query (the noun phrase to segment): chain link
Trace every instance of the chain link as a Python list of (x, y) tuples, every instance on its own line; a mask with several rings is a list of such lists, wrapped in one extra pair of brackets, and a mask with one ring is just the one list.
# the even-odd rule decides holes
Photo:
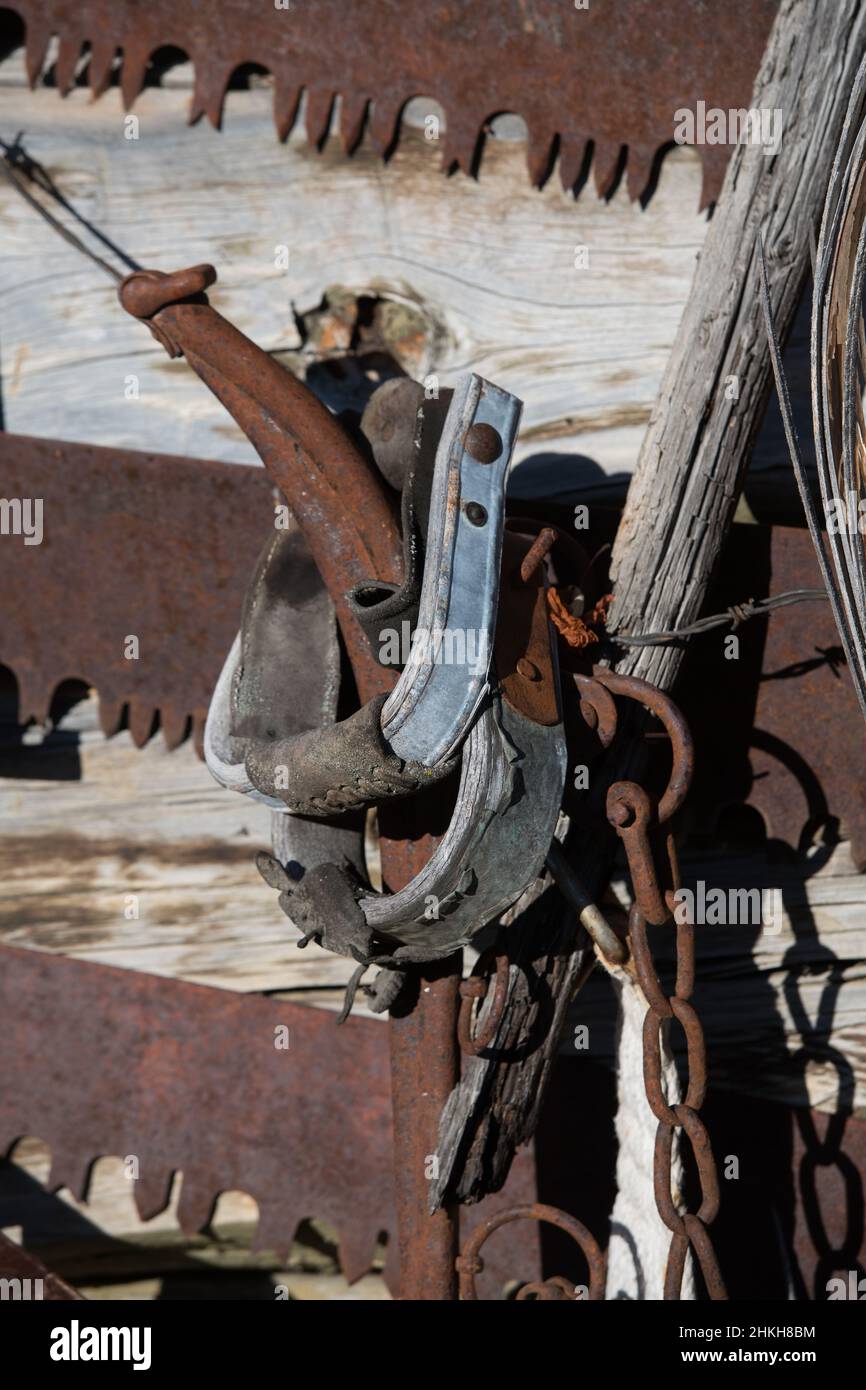
[[(700, 1019), (690, 1001), (695, 977), (694, 926), (675, 897), (681, 881), (673, 833), (664, 829), (684, 799), (691, 777), (693, 754), (690, 734), (680, 711), (663, 693), (639, 679), (598, 671), (595, 678), (607, 691), (637, 700), (661, 720), (672, 742), (673, 764), (668, 786), (657, 807), (647, 792), (634, 782), (617, 782), (608, 790), (607, 815), (624, 844), (636, 899), (629, 915), (629, 938), (636, 977), (649, 1005), (643, 1023), (643, 1069), (646, 1098), (658, 1125), (655, 1138), (653, 1184), (658, 1215), (671, 1233), (664, 1287), (664, 1300), (680, 1299), (686, 1255), (690, 1247), (701, 1269), (707, 1290), (712, 1300), (727, 1300), (727, 1292), (708, 1230), (718, 1212), (720, 1201), (719, 1183), (709, 1135), (698, 1113), (706, 1095), (706, 1050)], [(687, 1086), (683, 1101), (671, 1106), (665, 1094), (662, 1073), (663, 1032), (674, 1018), (684, 1030), (687, 1058)], [(672, 1166), (675, 1136), (686, 1137), (694, 1154), (702, 1199), (696, 1213), (680, 1213), (672, 1194)], [(667, 994), (657, 974), (647, 936), (648, 924), (661, 926), (674, 921), (676, 932), (676, 975), (673, 994)], [(664, 873), (658, 871), (654, 845), (664, 833)], [(593, 699), (584, 682), (580, 690), (584, 701)]]
[[(701, 1269), (707, 1291), (713, 1300), (727, 1300), (727, 1292), (708, 1230), (717, 1214), (720, 1202), (719, 1182), (710, 1139), (699, 1113), (706, 1095), (706, 1050), (701, 1022), (690, 1000), (695, 980), (694, 926), (674, 897), (681, 883), (674, 839), (668, 824), (683, 802), (690, 784), (694, 760), (691, 736), (681, 712), (663, 692), (641, 680), (598, 668), (592, 677), (575, 675), (584, 721), (597, 732), (603, 747), (609, 747), (616, 731), (617, 713), (613, 696), (622, 696), (641, 703), (661, 720), (671, 741), (672, 765), (668, 785), (658, 802), (636, 782), (618, 781), (609, 788), (606, 814), (623, 843), (635, 893), (629, 919), (629, 940), (634, 972), (649, 1005), (643, 1022), (643, 1072), (646, 1099), (658, 1123), (654, 1145), (653, 1184), (658, 1215), (671, 1233), (664, 1283), (664, 1300), (680, 1300), (686, 1257), (690, 1248)], [(589, 1300), (604, 1297), (604, 1256), (586, 1227), (557, 1208), (536, 1205), (502, 1211), (475, 1230), (458, 1261), (462, 1299), (476, 1299), (475, 1276), (483, 1269), (480, 1247), (496, 1229), (516, 1219), (550, 1221), (573, 1236), (585, 1254), (590, 1269)], [(460, 1043), (464, 1052), (477, 1055), (490, 1045), (506, 1010), (507, 960), (497, 957), (496, 979), (486, 1017), (478, 1032), (473, 1033), (474, 1015), (488, 991), (484, 961), (461, 989)], [(687, 1084), (682, 1102), (670, 1105), (665, 1093), (662, 1073), (663, 1031), (673, 1019), (680, 1023), (686, 1040)], [(678, 1134), (686, 1137), (694, 1154), (702, 1200), (696, 1212), (680, 1212), (672, 1191), (673, 1145)], [(674, 922), (676, 929), (676, 975), (673, 995), (667, 994), (657, 974), (647, 936), (648, 925), (662, 926)], [(572, 1299), (576, 1293), (569, 1281), (557, 1277), (524, 1286), (518, 1297), (526, 1299)], [(664, 841), (663, 872), (658, 871), (655, 848), (660, 836)]]

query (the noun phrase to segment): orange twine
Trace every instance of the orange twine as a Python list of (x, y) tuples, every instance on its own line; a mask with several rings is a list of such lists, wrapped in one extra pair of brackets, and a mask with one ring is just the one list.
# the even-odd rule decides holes
[(555, 587), (546, 589), (551, 621), (570, 646), (580, 649), (599, 642), (599, 635), (593, 628), (604, 627), (606, 623), (607, 612), (613, 598), (612, 594), (604, 595), (586, 618), (576, 617), (570, 613)]

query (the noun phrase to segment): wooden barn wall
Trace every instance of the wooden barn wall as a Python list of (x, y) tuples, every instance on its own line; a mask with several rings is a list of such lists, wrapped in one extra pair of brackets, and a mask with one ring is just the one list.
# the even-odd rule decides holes
[[(135, 102), (138, 140), (130, 140), (116, 87), (95, 103), (81, 86), (62, 101), (50, 85), (27, 91), (20, 53), (0, 64), (0, 134), (24, 130), (26, 143), (82, 213), (141, 264), (164, 270), (210, 260), (220, 273), (212, 301), (252, 338), (336, 397), (347, 372), (344, 342), (307, 332), (322, 302), (364, 295), (393, 301), (407, 368), (449, 384), (470, 366), (526, 400), (515, 481), (521, 491), (575, 492), (625, 488), (703, 242), (707, 217), (697, 214), (701, 169), (692, 150), (671, 151), (646, 206), (629, 202), (623, 181), (608, 202), (597, 199), (591, 180), (575, 195), (562, 191), (555, 171), (542, 191), (529, 187), (519, 123), (502, 121), (486, 141), (478, 179), (440, 174), (438, 144), (424, 138), (424, 101), (415, 104), (387, 165), (363, 146), (347, 159), (332, 138), (320, 154), (309, 148), (299, 122), (283, 146), (274, 137), (268, 82), (229, 92), (222, 131), (185, 125), (190, 88), (188, 67), (176, 68)], [(268, 836), (267, 814), (216, 787), (188, 744), (169, 755), (159, 738), (137, 753), (126, 732), (104, 741), (92, 697), (72, 709), (54, 731), (17, 731), (7, 699), (0, 761), (1, 865), (0, 937), (5, 941), (234, 988), (299, 992), (334, 1008), (353, 964), (312, 948), (303, 953), (251, 861)], [(169, 361), (144, 328), (120, 311), (111, 282), (41, 222), (14, 192), (0, 185), (0, 383), (7, 430), (259, 465), (243, 435), (182, 361)], [(799, 910), (816, 913), (823, 942), (850, 963), (863, 958), (863, 885), (844, 848), (810, 885), (808, 904), (789, 913), (786, 934), (755, 952), (756, 969), (780, 992)], [(862, 970), (851, 963), (837, 1016), (838, 1038), (862, 1075)], [(752, 467), (766, 481), (789, 476), (772, 410)], [(710, 943), (706, 969), (722, 1024), (730, 995), (731, 961)], [(800, 316), (789, 354), (796, 386), (804, 385), (805, 322)], [(826, 1077), (812, 1089), (813, 1099), (832, 1109), (832, 1087)], [(796, 1047), (796, 1021), (784, 1018), (790, 1048)], [(276, 267), (275, 250), (288, 247), (288, 269)], [(580, 247), (587, 249), (588, 267), (574, 267)]]
[[(526, 401), (512, 487), (522, 492), (625, 491), (705, 234), (707, 214), (699, 215), (700, 163), (693, 149), (670, 150), (646, 206), (628, 200), (624, 178), (608, 201), (597, 198), (591, 178), (576, 194), (563, 192), (556, 168), (541, 191), (530, 187), (520, 120), (501, 118), (485, 141), (478, 178), (440, 173), (441, 143), (424, 137), (425, 98), (412, 103), (392, 159), (384, 164), (365, 143), (348, 159), (332, 135), (320, 154), (305, 142), (302, 110), (285, 145), (275, 139), (268, 80), (228, 94), (222, 130), (186, 124), (191, 79), (188, 65), (168, 70), (162, 86), (145, 88), (134, 107), (135, 127), (128, 125), (116, 86), (95, 103), (82, 85), (61, 100), (51, 87), (27, 90), (20, 51), (0, 65), (0, 122), (6, 138), (24, 128), (28, 150), (45, 165), (79, 211), (140, 264), (165, 270), (209, 260), (219, 271), (213, 301), (236, 325), (297, 372), (317, 368), (316, 383), (327, 392), (331, 343), (312, 342), (303, 325), (327, 296), (370, 295), (392, 300), (423, 339), (409, 351), (406, 367), (416, 375), (435, 373), (446, 386), (468, 367), (498, 382)], [(4, 255), (0, 262), (2, 406), (7, 430), (257, 464), (251, 446), (182, 361), (169, 361), (147, 332), (119, 310), (110, 280), (38, 219), (10, 190), (0, 194)], [(756, 468), (788, 472), (775, 418), (758, 449)], [(804, 340), (801, 328), (792, 352), (800, 382)]]

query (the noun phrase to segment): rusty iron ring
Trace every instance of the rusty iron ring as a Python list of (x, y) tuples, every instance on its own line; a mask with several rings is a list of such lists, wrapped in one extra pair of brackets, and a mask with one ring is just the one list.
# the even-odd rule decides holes
[(461, 1050), (465, 1055), (479, 1056), (493, 1042), (504, 1014), (508, 991), (510, 963), (505, 951), (496, 953), (496, 959), (492, 1002), (483, 1026), (473, 1033), (473, 1022), (480, 1014), (484, 1000), (488, 994), (490, 977), (484, 973), (485, 956), (478, 961), (472, 975), (460, 982), (459, 991), (461, 1000), (457, 1027), (458, 1039)]
[(660, 825), (669, 821), (683, 803), (687, 794), (694, 768), (694, 746), (691, 733), (682, 713), (671, 699), (662, 691), (639, 678), (622, 675), (596, 666), (592, 677), (611, 692), (640, 703), (660, 720), (669, 736), (672, 749), (672, 765), (667, 787), (658, 803), (658, 817)]
[[(505, 1209), (490, 1217), (472, 1233), (456, 1263), (459, 1279), (459, 1296), (461, 1301), (477, 1301), (475, 1278), (484, 1268), (480, 1250), (488, 1238), (499, 1228), (515, 1220), (532, 1220), (552, 1224), (572, 1237), (580, 1247), (587, 1261), (590, 1279), (588, 1297), (589, 1301), (602, 1301), (604, 1296), (605, 1272), (605, 1256), (590, 1232), (581, 1222), (557, 1208), (539, 1203), (532, 1203)], [(570, 1283), (559, 1276), (543, 1283), (526, 1286), (545, 1299), (558, 1299)], [(561, 1292), (550, 1292), (551, 1286)]]
[(548, 1301), (577, 1300), (577, 1287), (569, 1280), (562, 1276), (551, 1276), (548, 1280), (532, 1282), (522, 1286), (515, 1296), (515, 1301)]

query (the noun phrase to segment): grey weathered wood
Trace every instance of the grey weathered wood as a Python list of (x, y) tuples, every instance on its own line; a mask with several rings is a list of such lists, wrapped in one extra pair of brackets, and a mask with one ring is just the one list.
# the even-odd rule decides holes
[[(126, 140), (119, 94), (114, 88), (96, 102), (80, 87), (61, 100), (54, 88), (27, 89), (20, 52), (0, 64), (0, 131), (27, 130), (27, 143), (84, 214), (136, 257), (161, 269), (210, 259), (220, 274), (213, 301), (237, 326), (301, 375), (340, 352), (339, 324), (314, 312), (325, 295), (379, 294), (391, 302), (393, 336), (412, 375), (435, 371), (446, 386), (468, 365), (526, 401), (512, 486), (552, 494), (624, 495), (683, 307), (708, 222), (696, 213), (701, 175), (696, 151), (682, 147), (665, 156), (657, 189), (646, 207), (629, 201), (624, 183), (608, 203), (597, 198), (590, 181), (576, 199), (562, 190), (556, 175), (539, 191), (527, 179), (525, 139), (488, 138), (479, 179), (441, 176), (439, 150), (409, 111), (396, 153), (386, 165), (364, 144), (347, 160), (333, 137), (320, 155), (306, 145), (303, 108), (285, 146), (275, 140), (269, 90), (231, 91), (221, 132), (185, 125), (190, 76), (178, 67), (136, 100), (139, 140)], [(6, 428), (23, 432), (259, 465), (252, 448), (183, 362), (168, 362), (157, 345), (117, 308), (113, 286), (1, 182), (0, 359)], [(759, 467), (787, 477), (786, 447), (776, 431), (764, 440)], [(289, 270), (275, 268), (274, 247), (289, 248)], [(576, 246), (588, 247), (589, 267), (574, 268)], [(138, 377), (139, 399), (126, 398), (129, 376)], [(303, 344), (295, 312), (311, 335)], [(346, 377), (328, 389), (346, 395)]]
[[(452, 1092), (441, 1116), (437, 1142), (439, 1169), (430, 1191), (431, 1210), (447, 1199), (468, 1203), (480, 1200), (486, 1192), (498, 1190), (505, 1181), (514, 1151), (534, 1133), (546, 1081), (556, 1056), (574, 986), (568, 978), (571, 970), (589, 973), (595, 958), (586, 943), (574, 951), (575, 920), (549, 880), (537, 879), (502, 920), (504, 929), (497, 938), (498, 948), (506, 951), (509, 959), (508, 995), (501, 1024), (490, 1047), (478, 1056), (463, 1056), (460, 1083)], [(492, 988), (477, 1020), (483, 1027), (492, 998)], [(509, 932), (508, 927), (519, 920), (520, 930)]]
[[(759, 146), (740, 145), (735, 148), (639, 456), (613, 553), (614, 602), (609, 625), (629, 631), (657, 631), (687, 624), (698, 615), (738, 499), (750, 453), (769, 395), (771, 372), (757, 288), (756, 237), (762, 233), (767, 256), (775, 320), (784, 339), (793, 320), (809, 263), (810, 239), (818, 225), (852, 82), (866, 45), (866, 14), (860, 0), (844, 0), (829, 6), (817, 0), (787, 0), (780, 9), (756, 83), (751, 105), (784, 111), (784, 131), (778, 154), (769, 158)], [(634, 649), (617, 662), (617, 667), (670, 690), (683, 654), (679, 648)], [(739, 385), (739, 400), (726, 400), (725, 385), (734, 379)]]
[[(365, 141), (350, 159), (333, 136), (319, 155), (305, 141), (302, 110), (285, 146), (275, 139), (271, 89), (229, 92), (221, 131), (186, 124), (189, 90), (182, 85), (145, 89), (135, 103), (139, 139), (126, 140), (119, 90), (112, 89), (96, 102), (80, 87), (61, 100), (55, 88), (27, 90), (20, 51), (0, 65), (0, 131), (26, 130), (26, 142), (78, 208), (140, 262), (163, 269), (212, 260), (220, 277), (212, 301), (239, 328), (298, 372), (324, 360), (314, 341), (302, 342), (295, 316), (312, 313), (329, 290), (383, 295), (416, 314), (425, 336), (406, 363), (416, 377), (433, 370), (447, 386), (468, 366), (526, 400), (518, 458), (559, 459), (588, 479), (630, 473), (686, 295), (707, 219), (697, 213), (702, 171), (695, 150), (679, 149), (665, 160), (657, 192), (646, 209), (629, 201), (624, 183), (608, 204), (588, 185), (576, 201), (554, 176), (540, 192), (528, 185), (525, 140), (489, 139), (479, 180), (440, 173), (441, 143), (424, 139), (423, 123), (405, 124), (395, 156), (385, 165)], [(2, 331), (0, 335), (6, 426), (9, 430), (257, 464), (251, 447), (183, 362), (168, 362), (156, 343), (117, 308), (113, 285), (2, 185)], [(139, 378), (140, 397), (127, 400), (123, 384), (130, 373)], [(575, 246), (589, 247), (589, 269), (574, 269)], [(288, 270), (274, 266), (277, 245), (289, 247)]]
[(276, 991), (341, 989), (351, 974), (355, 963), (323, 951), (313, 943), (303, 952), (295, 946), (300, 933), (286, 919), (255, 869), (254, 854), (270, 844), (269, 811), (248, 798), (226, 792), (214, 782), (188, 742), (171, 754), (157, 737), (140, 751), (125, 731), (106, 741), (99, 727), (96, 697), (92, 695), (68, 712), (52, 735), (31, 727), (21, 747), (15, 726), (5, 725), (0, 749), (0, 941), (227, 988)]

